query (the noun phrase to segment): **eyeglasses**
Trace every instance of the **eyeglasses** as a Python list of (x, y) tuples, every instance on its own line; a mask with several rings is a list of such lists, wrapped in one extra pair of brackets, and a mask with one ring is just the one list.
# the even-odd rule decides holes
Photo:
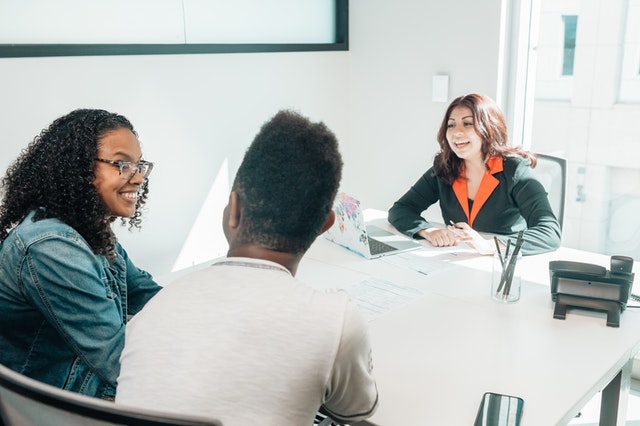
[(147, 178), (151, 172), (153, 168), (153, 163), (151, 162), (142, 160), (136, 163), (124, 161), (116, 161), (103, 159), (99, 158), (95, 158), (95, 160), (101, 162), (113, 165), (119, 169), (119, 173), (122, 179), (127, 180), (131, 179), (136, 173), (140, 173), (143, 178)]

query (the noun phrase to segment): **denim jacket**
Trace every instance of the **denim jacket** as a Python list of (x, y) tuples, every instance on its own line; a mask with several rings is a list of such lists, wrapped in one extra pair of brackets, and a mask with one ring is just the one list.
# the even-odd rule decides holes
[(32, 211), (8, 236), (0, 245), (0, 362), (13, 370), (54, 386), (92, 396), (109, 399), (114, 397), (119, 369), (119, 359), (124, 343), (125, 325), (128, 317), (137, 313), (160, 289), (149, 274), (137, 268), (129, 259), (124, 249), (117, 243), (117, 260), (111, 265), (104, 256), (94, 254), (87, 243), (74, 229), (57, 219), (45, 219), (34, 222)]

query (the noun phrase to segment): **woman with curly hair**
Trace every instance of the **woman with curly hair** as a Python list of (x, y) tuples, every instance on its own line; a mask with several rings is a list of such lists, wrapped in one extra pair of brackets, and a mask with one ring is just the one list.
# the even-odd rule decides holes
[[(463, 240), (483, 254), (493, 253), (496, 247), (494, 241), (483, 238), (478, 232), (483, 232), (502, 235), (514, 240), (520, 231), (524, 231), (524, 242), (521, 249), (523, 256), (557, 249), (560, 245), (561, 233), (559, 224), (550, 206), (545, 189), (534, 176), (532, 169), (537, 164), (535, 155), (518, 147), (510, 146), (504, 117), (496, 103), (488, 97), (480, 94), (469, 94), (457, 98), (449, 105), (437, 135), (440, 150), (436, 155), (432, 167), (389, 209), (389, 221), (399, 230), (414, 238), (424, 238), (434, 246), (452, 246)], [(446, 228), (437, 228), (422, 218), (421, 213), (438, 200), (445, 223), (453, 223)]]
[(150, 275), (133, 264), (115, 237), (110, 225), (119, 217), (131, 227), (140, 227), (140, 214), (148, 193), (148, 176), (154, 164), (142, 160), (141, 146), (132, 125), (125, 117), (102, 110), (78, 109), (56, 120), (33, 140), (8, 169), (2, 181), (2, 201), (0, 211), (0, 362), (18, 372), (60, 388), (106, 399), (114, 399), (127, 318), (137, 313), (160, 289)]

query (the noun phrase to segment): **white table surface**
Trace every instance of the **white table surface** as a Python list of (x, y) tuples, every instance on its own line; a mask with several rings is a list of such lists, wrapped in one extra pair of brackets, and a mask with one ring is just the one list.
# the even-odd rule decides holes
[[(620, 394), (620, 418), (601, 423), (623, 425), (631, 361), (640, 348), (640, 309), (627, 308), (622, 314), (619, 328), (606, 327), (606, 313), (574, 309), (568, 310), (566, 320), (554, 319), (549, 282), (548, 261), (553, 260), (569, 260), (595, 263), (609, 268), (609, 256), (564, 248), (543, 255), (524, 257), (521, 262), (523, 280), (521, 300), (513, 304), (501, 304), (490, 299), (491, 256), (479, 256), (470, 250), (436, 249), (425, 244), (425, 249), (372, 260), (368, 260), (326, 240), (320, 236), (300, 263), (297, 278), (317, 288), (340, 287), (348, 290), (359, 283), (382, 279), (400, 287), (419, 290), (421, 295), (372, 319), (369, 324), (373, 347), (374, 367), (380, 398), (379, 408), (370, 421), (379, 426), (472, 426), (483, 393), (488, 391), (518, 396), (524, 399), (522, 426), (565, 425), (600, 391), (616, 377), (624, 377), (622, 389), (614, 389), (613, 395)], [(204, 263), (160, 277), (157, 281), (164, 285), (185, 273), (209, 266), (211, 262)], [(390, 228), (382, 213), (365, 211), (365, 216), (379, 226)], [(633, 272), (639, 271), (637, 261)]]
[[(640, 311), (629, 307), (622, 314), (619, 328), (606, 326), (606, 313), (574, 309), (569, 310), (565, 320), (554, 319), (549, 282), (548, 261), (553, 260), (570, 260), (595, 263), (608, 267), (609, 257), (565, 248), (544, 255), (524, 257), (521, 263), (523, 279), (521, 300), (514, 304), (501, 304), (490, 299), (490, 279), (491, 257), (433, 248), (368, 261), (320, 237), (314, 244), (300, 264), (297, 277), (315, 287), (349, 287), (364, 280), (384, 279), (397, 285), (421, 290), (423, 295), (370, 321), (373, 346), (374, 368), (380, 396), (379, 409), (369, 421), (383, 426), (472, 425), (483, 393), (488, 391), (519, 396), (525, 400), (522, 426), (566, 425), (592, 397), (606, 386), (632, 359), (640, 347)], [(407, 267), (394, 256), (414, 259), (417, 264), (435, 262), (440, 266), (432, 273), (424, 274)], [(627, 407), (621, 402), (622, 418)]]

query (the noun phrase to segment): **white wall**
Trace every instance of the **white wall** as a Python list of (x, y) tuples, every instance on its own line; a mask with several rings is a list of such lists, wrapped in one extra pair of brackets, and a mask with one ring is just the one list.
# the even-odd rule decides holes
[[(386, 209), (415, 182), (430, 165), (437, 148), (436, 134), (449, 102), (431, 102), (433, 75), (449, 75), (449, 101), (460, 95), (472, 92), (480, 92), (496, 98), (499, 78), (498, 67), (500, 20), (500, 1), (457, 0), (444, 2), (429, 2), (417, 0), (357, 0), (350, 3), (350, 115), (351, 141), (343, 148), (347, 159), (344, 187), (360, 197), (365, 207)], [(375, 165), (379, 169), (367, 169), (366, 165)]]
[[(230, 174), (234, 174), (245, 150), (262, 123), (282, 108), (293, 108), (316, 120), (322, 119), (342, 139), (346, 139), (348, 119), (347, 101), (348, 52), (326, 52), (322, 53), (117, 57), (0, 59), (0, 128), (3, 136), (0, 148), (0, 167), (4, 170), (8, 164), (31, 139), (54, 119), (77, 107), (97, 107), (124, 114), (132, 121), (141, 139), (145, 157), (157, 163), (150, 178), (151, 193), (141, 232), (130, 233), (118, 227), (121, 240), (136, 263), (154, 274), (163, 274), (171, 270), (221, 166), (228, 160)], [(226, 252), (226, 244), (220, 226), (217, 233), (206, 238), (212, 243), (206, 248), (213, 256)], [(220, 224), (220, 216), (210, 219)], [(73, 173), (73, 164), (69, 164), (69, 172)]]
[[(419, 0), (352, 0), (350, 6), (350, 52), (191, 55), (0, 59), (0, 130), (0, 170), (4, 170), (23, 147), (55, 118), (79, 107), (97, 107), (124, 114), (132, 121), (140, 136), (146, 158), (157, 163), (151, 178), (151, 192), (142, 232), (118, 231), (121, 240), (136, 263), (157, 276), (171, 271), (222, 165), (228, 160), (229, 179), (233, 177), (245, 150), (262, 123), (282, 108), (293, 108), (315, 120), (322, 120), (338, 135), (346, 164), (342, 188), (359, 196), (365, 206), (386, 209), (426, 170), (436, 149), (435, 135), (447, 103), (431, 103), (431, 83), (433, 74), (449, 74), (449, 99), (474, 90), (495, 97), (497, 92), (500, 0), (456, 0), (448, 2), (426, 2)], [(203, 238), (210, 241), (204, 252), (223, 255), (226, 245), (219, 226), (207, 227), (216, 230)], [(384, 176), (367, 165), (386, 166)], [(220, 223), (219, 213), (210, 222)]]

